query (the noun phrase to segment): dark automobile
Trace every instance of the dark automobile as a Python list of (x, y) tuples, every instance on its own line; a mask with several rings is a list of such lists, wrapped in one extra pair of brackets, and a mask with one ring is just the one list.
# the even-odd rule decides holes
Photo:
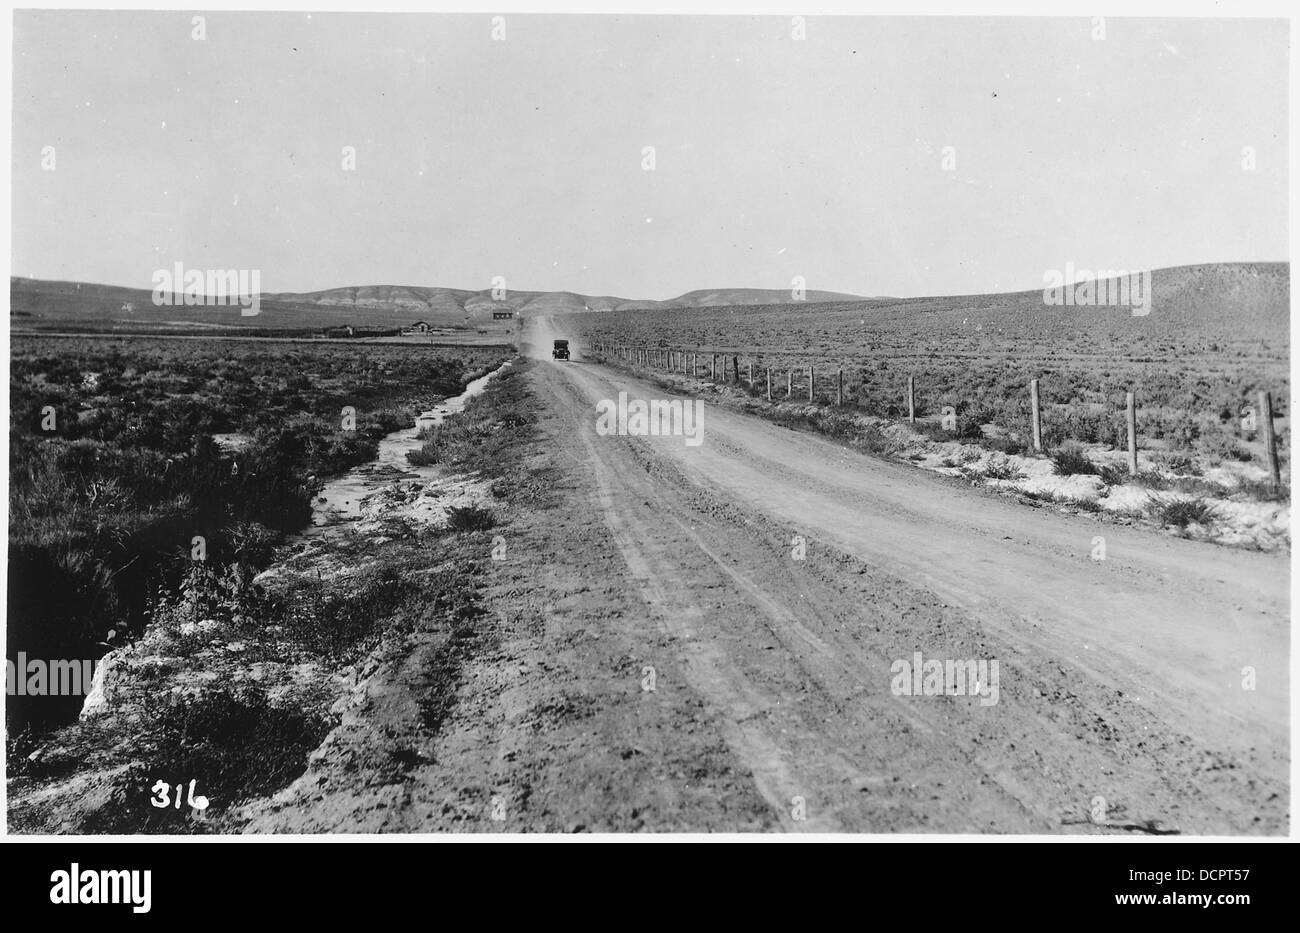
[(566, 339), (555, 339), (552, 354), (553, 359), (569, 360), (570, 356), (568, 342)]

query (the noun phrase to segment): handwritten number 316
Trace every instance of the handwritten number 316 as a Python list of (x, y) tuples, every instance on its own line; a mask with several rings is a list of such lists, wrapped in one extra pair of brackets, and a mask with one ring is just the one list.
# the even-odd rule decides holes
[[(153, 785), (152, 790), (156, 797), (150, 799), (150, 805), (159, 808), (166, 808), (171, 805), (170, 794), (171, 785), (160, 779)], [(190, 780), (188, 790), (188, 794), (185, 798), (191, 808), (201, 811), (205, 810), (209, 805), (208, 799), (203, 795), (195, 796), (195, 790), (196, 780)], [(175, 808), (179, 809), (182, 801), (183, 784), (176, 784)]]

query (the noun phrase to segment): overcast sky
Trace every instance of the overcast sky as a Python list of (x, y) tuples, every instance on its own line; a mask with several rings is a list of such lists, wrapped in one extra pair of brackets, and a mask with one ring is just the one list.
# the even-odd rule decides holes
[[(810, 287), (873, 295), (944, 294), (1040, 288), (1045, 270), (1075, 267), (1139, 269), (1212, 261), (1287, 259), (1286, 24), (1276, 20), (1107, 20), (1101, 42), (1090, 19), (807, 18), (805, 40), (793, 40), (791, 17), (506, 16), (504, 42), (493, 38), (492, 16), (207, 13), (205, 40), (191, 39), (193, 13), (15, 12), (12, 274), (149, 287), (154, 270), (165, 267), (258, 269), (267, 292), (372, 284), (440, 285), (480, 289), (502, 275), (510, 288), (658, 299), (710, 287), (788, 288), (796, 275)], [(356, 171), (343, 169), (344, 146), (356, 147)], [(42, 170), (46, 146), (54, 147), (55, 169)], [(1254, 149), (1255, 170), (1243, 168), (1244, 146)], [(646, 146), (654, 147), (654, 171), (644, 171)]]

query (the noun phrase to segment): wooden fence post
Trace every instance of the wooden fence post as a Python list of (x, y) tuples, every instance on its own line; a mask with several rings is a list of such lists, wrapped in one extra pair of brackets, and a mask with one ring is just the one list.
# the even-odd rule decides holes
[(842, 368), (837, 371), (837, 405), (843, 405), (843, 373)]
[(738, 364), (738, 355), (733, 355), (733, 382), (738, 386), (740, 382)]
[(808, 399), (811, 403), (814, 399), (815, 377), (815, 372), (814, 367), (810, 365), (808, 369), (809, 376)]
[(716, 382), (716, 373), (717, 353), (711, 355), (710, 368), (710, 381)]
[(1263, 420), (1263, 425), (1265, 452), (1273, 491), (1280, 489), (1280, 467), (1277, 454), (1275, 428), (1274, 429), (1271, 392), (1261, 391), (1259, 395), (1259, 404), (1260, 414)]
[(915, 377), (909, 375), (907, 389), (908, 421), (914, 424), (916, 419), (915, 416)]
[(1128, 460), (1129, 470), (1132, 475), (1137, 475), (1138, 471), (1136, 435), (1135, 398), (1133, 391), (1128, 391), (1126, 395), (1126, 413), (1128, 444)]
[(793, 375), (793, 371), (791, 370), (787, 372), (787, 399), (792, 397)]
[(771, 368), (767, 366), (766, 373), (766, 395), (768, 402), (772, 401), (772, 387)]
[(1033, 447), (1034, 452), (1042, 452), (1041, 417), (1039, 386), (1039, 380), (1036, 378), (1031, 380), (1031, 408)]
[(751, 359), (748, 363), (748, 371), (747, 378), (748, 384), (751, 389), (753, 388), (753, 362)]

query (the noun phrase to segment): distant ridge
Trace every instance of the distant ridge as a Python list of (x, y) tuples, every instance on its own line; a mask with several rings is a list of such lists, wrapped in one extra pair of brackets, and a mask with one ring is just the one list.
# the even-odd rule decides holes
[[(379, 285), (343, 287), (303, 293), (263, 293), (260, 316), (242, 317), (230, 309), (198, 306), (153, 306), (151, 289), (11, 277), (11, 320), (50, 330), (60, 321), (83, 326), (254, 327), (324, 328), (348, 324), (370, 328), (393, 328), (423, 320), (436, 328), (480, 327), (493, 321), (493, 313), (508, 310), (522, 316), (625, 310), (795, 303), (789, 291), (739, 288), (692, 291), (671, 300), (634, 300), (613, 296), (590, 296), (567, 291), (534, 291), (506, 290), (497, 301), (492, 289), (472, 290), (446, 287)], [(864, 300), (844, 293), (808, 291), (806, 303)]]
[[(568, 291), (543, 292), (506, 290), (498, 301), (490, 288), (478, 291), (435, 287), (367, 286), (302, 293), (267, 294), (266, 299), (286, 304), (367, 307), (422, 307), (440, 310), (460, 309), (472, 313), (506, 305), (518, 312), (548, 314), (593, 311), (635, 310), (642, 308), (678, 308), (797, 303), (790, 290), (731, 288), (695, 290), (668, 300), (630, 299), (612, 296), (590, 296)], [(810, 290), (801, 301), (812, 303), (831, 301), (864, 300), (861, 296), (844, 293)]]
[[(591, 296), (565, 291), (507, 291), (498, 302), (490, 291), (421, 286), (378, 285), (336, 288), (313, 292), (263, 294), (261, 315), (242, 318), (234, 308), (153, 306), (151, 290), (16, 277), (11, 279), (11, 328), (57, 330), (60, 326), (105, 329), (144, 327), (326, 328), (346, 324), (369, 328), (394, 328), (425, 320), (435, 328), (509, 328), (509, 322), (493, 321), (493, 312), (509, 310), (521, 316), (597, 312), (724, 307), (783, 307), (798, 304), (817, 305), (820, 309), (882, 314), (928, 314), (949, 309), (971, 314), (1043, 310), (1042, 289), (1003, 293), (907, 298), (871, 298), (825, 291), (807, 291), (805, 302), (797, 303), (787, 290), (728, 288), (694, 290), (668, 300), (635, 300), (612, 296)], [(1289, 263), (1212, 263), (1154, 270), (1152, 312), (1193, 325), (1200, 320), (1232, 318), (1243, 326), (1266, 324), (1286, 332), (1289, 320)], [(1075, 309), (1055, 309), (1061, 313), (1077, 313)]]

